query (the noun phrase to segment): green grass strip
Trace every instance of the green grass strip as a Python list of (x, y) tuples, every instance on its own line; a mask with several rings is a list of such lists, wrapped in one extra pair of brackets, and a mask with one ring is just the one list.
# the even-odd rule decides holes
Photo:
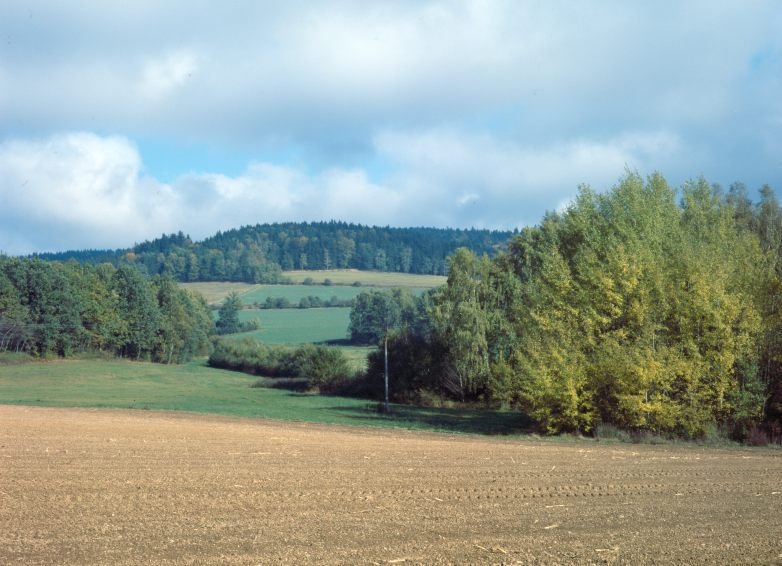
[(0, 366), (0, 404), (64, 407), (116, 408), (184, 411), (243, 417), (278, 419), (342, 425), (403, 428), (416, 430), (487, 434), (511, 434), (523, 432), (528, 423), (520, 413), (511, 412), (395, 406), (391, 415), (378, 413), (374, 402), (351, 398), (302, 394), (283, 389), (252, 386), (256, 378), (239, 373), (209, 368), (201, 362), (175, 366), (122, 361), (76, 360), (41, 362)]

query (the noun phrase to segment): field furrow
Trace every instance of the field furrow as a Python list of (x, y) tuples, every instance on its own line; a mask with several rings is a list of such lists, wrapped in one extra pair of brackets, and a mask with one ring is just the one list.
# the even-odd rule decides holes
[(778, 450), (740, 449), (723, 450), (673, 446), (634, 446), (516, 440), (338, 427), (145, 411), (58, 409), (0, 406), (0, 564), (45, 564), (346, 563), (781, 563), (782, 555), (782, 454)]

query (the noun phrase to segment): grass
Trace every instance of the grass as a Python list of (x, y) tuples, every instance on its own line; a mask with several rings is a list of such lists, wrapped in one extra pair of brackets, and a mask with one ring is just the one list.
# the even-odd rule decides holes
[[(231, 292), (237, 292), (244, 304), (263, 303), (267, 297), (284, 297), (296, 305), (302, 297), (317, 296), (324, 300), (329, 300), (333, 295), (342, 300), (352, 299), (362, 291), (362, 287), (408, 288), (418, 295), (426, 290), (446, 283), (446, 277), (442, 276), (348, 270), (330, 270), (328, 271), (292, 271), (283, 273), (295, 284), (291, 285), (268, 285), (227, 282), (208, 282), (180, 283), (181, 287), (193, 290), (203, 295), (210, 305), (219, 305)], [(303, 281), (309, 277), (315, 281), (316, 285), (302, 285)], [(331, 279), (334, 285), (322, 285), (323, 279)], [(357, 281), (361, 283), (361, 287), (351, 286)]]
[(316, 296), (325, 301), (334, 296), (341, 300), (350, 300), (357, 296), (363, 289), (359, 287), (314, 285), (258, 285), (240, 294), (241, 301), (245, 304), (264, 303), (267, 298), (285, 298), (296, 306), (303, 297)]
[(305, 270), (287, 271), (282, 274), (295, 283), (301, 283), (307, 278), (311, 278), (317, 283), (329, 278), (336, 285), (351, 285), (358, 281), (364, 286), (381, 287), (394, 287), (428, 289), (444, 285), (448, 279), (444, 276), (398, 273), (346, 269), (344, 270), (327, 270), (311, 271)]
[(6, 352), (2, 352), (0, 355), (0, 367), (10, 365), (17, 365), (27, 363), (29, 363), (34, 360), (29, 354), (25, 353)]
[(358, 371), (364, 371), (367, 369), (368, 355), (377, 348), (373, 347), (347, 345), (336, 345), (332, 344), (332, 346), (340, 349), (347, 359), (351, 367)]
[(246, 283), (226, 282), (196, 282), (194, 283), (178, 283), (182, 288), (189, 289), (197, 292), (204, 296), (208, 304), (212, 305), (221, 304), (230, 293), (235, 292), (241, 295), (260, 286)]
[(529, 423), (521, 414), (513, 412), (420, 408), (394, 405), (391, 415), (379, 413), (374, 402), (350, 398), (301, 394), (282, 389), (252, 387), (258, 378), (243, 374), (210, 368), (199, 362), (176, 366), (123, 361), (83, 360), (58, 361), (6, 365), (0, 373), (0, 404), (65, 407), (118, 408), (185, 411), (233, 416), (301, 421), (330, 424), (401, 428), (419, 430), (490, 434), (511, 434), (524, 432)]
[(269, 344), (301, 344), (305, 343), (340, 342), (346, 340), (348, 331), (350, 308), (316, 308), (314, 309), (279, 309), (259, 310), (247, 309), (240, 311), (239, 316), (242, 322), (253, 319), (259, 319), (261, 324), (261, 330), (241, 334), (229, 335), (230, 338), (239, 338), (250, 337)]
[(267, 344), (278, 345), (297, 345), (307, 343), (324, 343), (340, 349), (347, 358), (352, 367), (358, 371), (366, 369), (368, 354), (376, 348), (372, 347), (347, 345), (347, 339), (350, 308), (317, 308), (315, 309), (271, 309), (254, 310), (248, 309), (240, 311), (239, 316), (242, 322), (256, 318), (260, 320), (262, 328), (257, 331), (228, 335), (223, 338), (239, 340), (250, 337)]

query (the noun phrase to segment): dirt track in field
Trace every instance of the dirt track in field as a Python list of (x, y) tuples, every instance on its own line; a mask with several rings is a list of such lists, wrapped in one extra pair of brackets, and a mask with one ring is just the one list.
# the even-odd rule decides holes
[(356, 429), (154, 412), (71, 410), (0, 406), (0, 564), (93, 564), (440, 563), (759, 563), (782, 564), (782, 450), (735, 450), (496, 439)]

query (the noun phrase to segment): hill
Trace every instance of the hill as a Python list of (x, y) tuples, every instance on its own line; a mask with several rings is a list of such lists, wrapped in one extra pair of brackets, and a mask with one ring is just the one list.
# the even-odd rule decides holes
[(135, 264), (150, 275), (167, 274), (180, 281), (233, 281), (253, 283), (275, 283), (284, 281), (283, 271), (302, 270), (358, 269), (420, 274), (445, 275), (447, 268), (447, 259), (458, 247), (466, 247), (476, 254), (494, 256), (510, 239), (512, 232), (471, 229), (409, 228), (375, 227), (333, 221), (329, 222), (259, 224), (218, 233), (197, 243), (181, 232), (138, 244), (132, 248), (120, 250), (86, 250), (39, 254), (40, 259), (62, 261), (72, 260), (87, 263)]

